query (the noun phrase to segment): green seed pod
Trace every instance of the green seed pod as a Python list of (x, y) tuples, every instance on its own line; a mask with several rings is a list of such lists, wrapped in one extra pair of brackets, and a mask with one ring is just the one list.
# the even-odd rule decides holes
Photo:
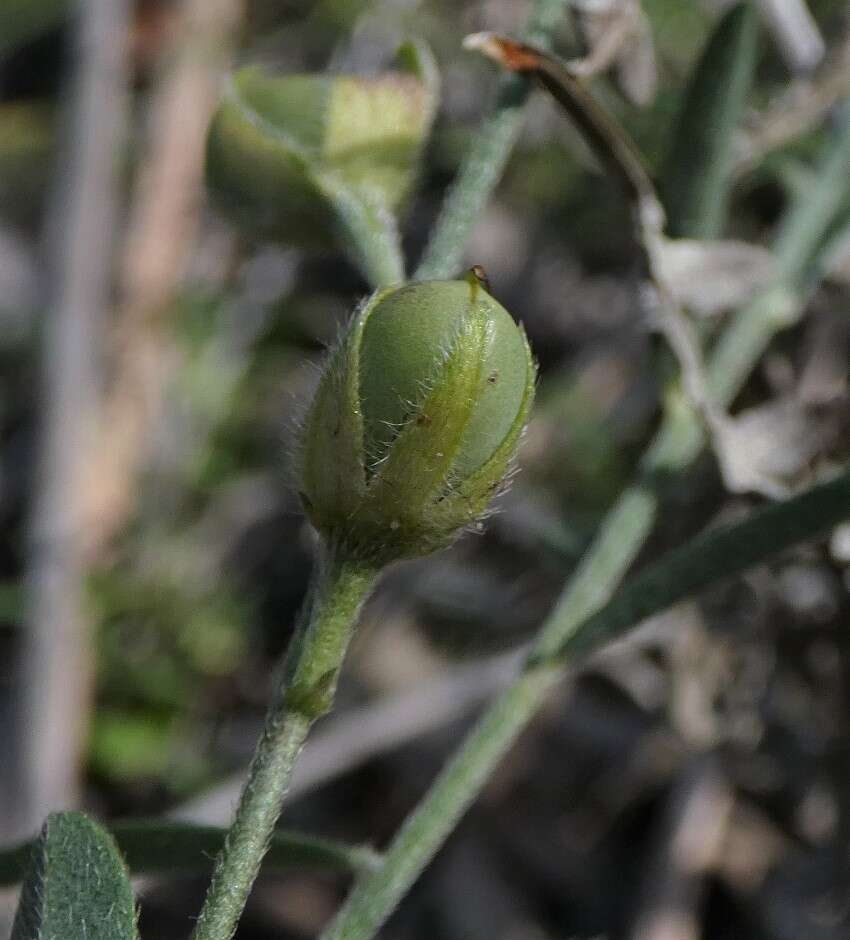
[(246, 67), (232, 75), (210, 128), (207, 151), (207, 174), (209, 186), (219, 203), (255, 234), (313, 247), (327, 247), (333, 234), (337, 199), (340, 192), (391, 212), (397, 209), (411, 189), (436, 104), (436, 73), (426, 49), (408, 44), (399, 52), (404, 70), (375, 77), (304, 75), (272, 75), (257, 67)]
[(308, 516), (322, 535), (355, 554), (387, 560), (424, 554), (448, 545), (459, 532), (482, 518), (493, 495), (504, 482), (532, 404), (536, 371), (524, 333), (473, 276), (466, 281), (421, 282), (377, 291), (360, 308), (326, 364), (304, 426), (300, 459), (301, 494)]

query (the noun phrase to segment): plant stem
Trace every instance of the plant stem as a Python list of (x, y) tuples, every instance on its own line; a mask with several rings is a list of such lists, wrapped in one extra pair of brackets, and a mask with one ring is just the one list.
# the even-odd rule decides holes
[(296, 761), (313, 721), (331, 709), (339, 672), (361, 607), (380, 573), (376, 566), (347, 558), (333, 548), (328, 551), (284, 663), (281, 686), (267, 714), (265, 726), (252, 761), (236, 815), (218, 859), (205, 902), (193, 934), (193, 940), (231, 940), (269, 844)]
[[(441, 209), (440, 215), (415, 275), (416, 280), (449, 278), (457, 274), (467, 240), (500, 178), (521, 128), (523, 107), (530, 93), (530, 82), (517, 74), (501, 79), (497, 103), (493, 113), (480, 127)], [(565, 8), (565, 0), (535, 0), (535, 5), (524, 34), (527, 41), (546, 46)]]
[[(570, 602), (570, 597), (584, 597), (584, 604), (598, 601), (598, 591), (590, 582), (607, 568), (609, 573), (622, 565), (628, 552), (610, 554), (608, 564), (588, 565), (580, 571), (572, 590), (544, 624), (543, 639), (512, 686), (489, 708), (390, 845), (380, 869), (357, 884), (337, 916), (322, 935), (322, 940), (371, 940), (455, 826), (503, 756), (562, 675), (566, 660), (622, 633), (628, 627), (727, 576), (746, 569), (799, 542), (815, 536), (850, 516), (850, 472), (784, 503), (769, 505), (742, 522), (698, 537), (637, 576), (591, 616), (579, 616), (580, 600)], [(640, 512), (648, 507), (636, 504), (619, 507), (619, 513)], [(604, 533), (607, 549), (615, 548), (612, 529)], [(555, 646), (550, 640), (560, 633), (562, 642)]]
[(329, 174), (319, 178), (323, 191), (332, 204), (337, 227), (352, 261), (359, 269), (372, 289), (405, 282), (405, 263), (396, 219), (392, 211), (367, 192), (353, 193)]

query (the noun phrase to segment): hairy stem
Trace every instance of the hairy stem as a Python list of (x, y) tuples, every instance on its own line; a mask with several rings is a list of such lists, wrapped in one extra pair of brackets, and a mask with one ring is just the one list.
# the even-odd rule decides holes
[(360, 270), (372, 289), (405, 282), (405, 263), (396, 219), (392, 211), (366, 192), (355, 194), (339, 184), (332, 176), (326, 175), (321, 182), (323, 191), (332, 204), (337, 227), (352, 261)]
[(313, 722), (331, 708), (341, 666), (358, 614), (379, 573), (373, 565), (353, 561), (330, 549), (326, 557), (284, 664), (281, 686), (267, 714), (264, 730), (256, 749), (232, 827), (217, 860), (209, 890), (193, 934), (193, 940), (231, 940), (269, 844), (296, 761)]
[[(512, 75), (502, 79), (495, 111), (481, 126), (446, 198), (435, 227), (415, 275), (416, 280), (449, 278), (456, 275), (461, 263), (465, 244), (501, 176), (521, 128), (523, 108), (530, 91), (530, 82), (522, 76)], [(535, 6), (526, 28), (525, 39), (546, 46), (565, 8), (565, 0), (535, 0)]]

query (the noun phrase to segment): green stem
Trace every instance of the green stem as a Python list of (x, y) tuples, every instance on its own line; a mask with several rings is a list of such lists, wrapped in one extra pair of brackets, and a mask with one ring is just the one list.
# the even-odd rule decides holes
[[(785, 503), (769, 505), (742, 522), (701, 536), (637, 576), (594, 614), (585, 616), (572, 628), (580, 603), (573, 602), (568, 616), (563, 606), (569, 603), (570, 592), (545, 623), (543, 637), (562, 636), (559, 645), (540, 644), (513, 685), (489, 708), (394, 839), (379, 869), (356, 885), (340, 912), (322, 935), (321, 940), (371, 940), (481, 790), (495, 767), (563, 674), (566, 660), (618, 635), (637, 622), (731, 574), (740, 572), (799, 542), (813, 537), (850, 516), (850, 472)], [(581, 582), (601, 573), (589, 566), (579, 573), (575, 596), (580, 596), (589, 586)], [(623, 563), (627, 554), (612, 553), (609, 573)], [(648, 507), (636, 504), (620, 506), (618, 511), (642, 512)], [(599, 600), (597, 589), (583, 595), (590, 604)], [(606, 551), (614, 548), (611, 531), (607, 533)]]
[(281, 687), (268, 711), (265, 726), (253, 758), (233, 824), (217, 860), (209, 890), (193, 934), (193, 940), (231, 940), (269, 844), (296, 761), (312, 723), (331, 708), (341, 666), (358, 614), (379, 573), (375, 567), (343, 557), (338, 551), (330, 550), (324, 559), (308, 610), (293, 640), (284, 665)]
[[(501, 176), (521, 128), (523, 107), (530, 93), (530, 82), (521, 76), (513, 75), (502, 78), (496, 106), (492, 115), (482, 123), (443, 204), (440, 215), (415, 275), (416, 280), (449, 278), (456, 275), (460, 267), (466, 242)], [(527, 41), (546, 46), (565, 9), (565, 0), (536, 0), (524, 37)]]
[(605, 603), (636, 557), (654, 524), (658, 503), (657, 496), (648, 485), (639, 484), (628, 488), (622, 493), (601, 526), (591, 547), (567, 584), (554, 608), (540, 629), (534, 652), (543, 656), (551, 654), (578, 629), (584, 620)]

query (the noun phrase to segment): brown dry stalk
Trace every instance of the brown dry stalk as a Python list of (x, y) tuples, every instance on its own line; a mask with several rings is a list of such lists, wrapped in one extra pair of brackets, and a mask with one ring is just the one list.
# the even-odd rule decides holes
[(33, 834), (49, 810), (75, 805), (79, 801), (81, 756), (85, 748), (92, 668), (84, 592), (85, 564), (84, 550), (85, 522), (80, 513), (80, 498), (86, 478), (85, 457), (92, 439), (99, 381), (97, 345), (108, 305), (111, 262), (119, 187), (114, 156), (123, 143), (126, 123), (129, 11), (127, 0), (94, 0), (81, 6), (74, 34), (68, 137), (59, 158), (56, 191), (46, 217), (51, 252), (47, 305), (41, 356), (39, 464), (36, 469), (27, 569), (27, 624), (22, 629), (12, 685), (11, 732), (1, 741), (11, 752), (0, 756), (1, 837), (12, 839)]
[(152, 98), (148, 145), (136, 181), (120, 275), (121, 293), (112, 353), (112, 384), (106, 395), (98, 444), (92, 452), (85, 505), (90, 559), (98, 557), (134, 509), (136, 483), (175, 363), (175, 352), (170, 345), (168, 316), (180, 286), (186, 263), (197, 237), (202, 200), (206, 130), (218, 99), (220, 78), (228, 61), (232, 38), (242, 16), (242, 0), (185, 0), (173, 37), (162, 55), (161, 76)]

